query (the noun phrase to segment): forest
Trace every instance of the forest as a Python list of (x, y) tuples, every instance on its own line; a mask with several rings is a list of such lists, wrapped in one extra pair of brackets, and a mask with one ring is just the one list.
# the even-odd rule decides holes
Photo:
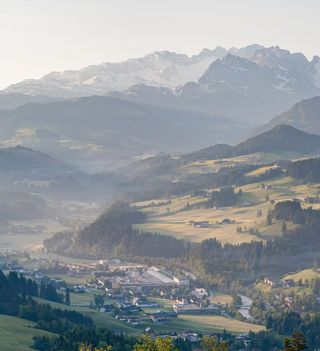
[(298, 160), (300, 161), (291, 162), (288, 166), (287, 170), (287, 174), (292, 177), (295, 178), (303, 180), (307, 182), (319, 182), (320, 180), (320, 158), (308, 158), (310, 159)]
[(126, 204), (117, 204), (112, 206), (95, 221), (84, 229), (74, 234), (71, 241), (72, 234), (60, 233), (44, 242), (44, 246), (49, 252), (68, 253), (72, 255), (91, 257), (110, 255), (124, 256), (159, 257), (173, 258), (183, 256), (188, 248), (185, 242), (177, 239), (171, 236), (154, 233), (142, 232), (134, 228), (134, 224), (143, 223), (146, 218), (144, 213)]

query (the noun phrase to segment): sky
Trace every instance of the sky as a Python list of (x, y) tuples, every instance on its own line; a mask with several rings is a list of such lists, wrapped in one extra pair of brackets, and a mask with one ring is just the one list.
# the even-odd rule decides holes
[(240, 47), (254, 43), (270, 46), (278, 45), (291, 51), (301, 51), (310, 59), (315, 55), (320, 55), (320, 0), (314, 0), (0, 0), (0, 43), (1, 47), (0, 88), (27, 78), (38, 78), (52, 71), (76, 69), (92, 64), (122, 61), (132, 57), (138, 57), (157, 50), (167, 50), (190, 54), (194, 54), (205, 48), (213, 48), (220, 45), (228, 48), (232, 46)]

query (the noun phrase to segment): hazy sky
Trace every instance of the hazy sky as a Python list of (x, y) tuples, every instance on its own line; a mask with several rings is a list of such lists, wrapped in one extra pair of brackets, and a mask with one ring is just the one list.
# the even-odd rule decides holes
[(27, 78), (37, 78), (53, 70), (76, 69), (87, 65), (109, 61), (119, 61), (131, 57), (141, 56), (152, 51), (165, 49), (190, 54), (198, 52), (204, 47), (213, 48), (218, 45), (239, 47), (253, 43), (260, 43), (267, 46), (277, 45), (295, 51), (302, 51), (310, 58), (315, 54), (320, 55), (320, 0), (6, 0), (0, 0), (0, 40), (1, 46), (0, 85), (1, 89), (11, 83)]

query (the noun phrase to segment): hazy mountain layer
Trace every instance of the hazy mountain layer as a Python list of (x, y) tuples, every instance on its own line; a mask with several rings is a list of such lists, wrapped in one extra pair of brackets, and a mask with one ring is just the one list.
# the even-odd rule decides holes
[(320, 134), (320, 97), (313, 97), (313, 98), (305, 100), (299, 103), (295, 104), (292, 108), (285, 112), (275, 117), (268, 123), (255, 131), (258, 133), (262, 131), (267, 130), (278, 124), (286, 124), (305, 131), (307, 132)]
[(162, 152), (170, 153), (175, 152), (184, 152), (203, 147), (222, 140), (233, 142), (243, 133), (247, 133), (244, 125), (227, 119), (214, 117), (203, 114), (171, 108), (160, 107), (129, 102), (109, 97), (87, 97), (72, 101), (61, 101), (45, 104), (29, 104), (10, 111), (0, 111), (1, 140), (4, 146), (22, 145), (48, 153), (58, 158), (84, 168), (91, 173), (100, 170), (114, 168), (122, 164), (130, 162), (137, 158)]

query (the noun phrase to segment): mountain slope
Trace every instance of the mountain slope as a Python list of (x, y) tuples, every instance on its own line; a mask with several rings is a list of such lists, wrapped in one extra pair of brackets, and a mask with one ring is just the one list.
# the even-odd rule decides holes
[(191, 161), (200, 160), (208, 160), (245, 155), (262, 152), (293, 152), (310, 155), (316, 152), (320, 152), (320, 135), (311, 134), (298, 130), (291, 126), (283, 125), (277, 125), (273, 129), (253, 137), (232, 147), (228, 145), (215, 145), (183, 156), (183, 159)]
[(5, 109), (5, 110), (9, 109), (13, 109), (26, 104), (29, 103), (45, 103), (49, 102), (54, 101), (54, 99), (46, 96), (39, 95), (33, 96), (24, 94), (16, 93), (8, 94), (0, 93), (0, 110)]
[(15, 172), (39, 172), (44, 171), (53, 173), (58, 174), (62, 172), (71, 174), (76, 172), (76, 170), (57, 160), (46, 154), (27, 148), (19, 146), (15, 146), (17, 147), (0, 148), (0, 171)]
[[(84, 197), (90, 193), (86, 188), (90, 183), (91, 189), (91, 193), (95, 191), (94, 185), (95, 185), (94, 179), (91, 180), (89, 176), (78, 169), (63, 162), (44, 153), (20, 146), (12, 147), (0, 148), (0, 176), (1, 190), (19, 192), (38, 194), (43, 194), (55, 197), (72, 199)], [(107, 187), (107, 177), (105, 183)]]
[(279, 115), (274, 118), (268, 123), (257, 130), (257, 134), (262, 131), (267, 130), (277, 125), (282, 124), (286, 124), (307, 132), (320, 134), (320, 97), (313, 97), (313, 98), (305, 100), (299, 103), (295, 104), (292, 108), (285, 112)]

